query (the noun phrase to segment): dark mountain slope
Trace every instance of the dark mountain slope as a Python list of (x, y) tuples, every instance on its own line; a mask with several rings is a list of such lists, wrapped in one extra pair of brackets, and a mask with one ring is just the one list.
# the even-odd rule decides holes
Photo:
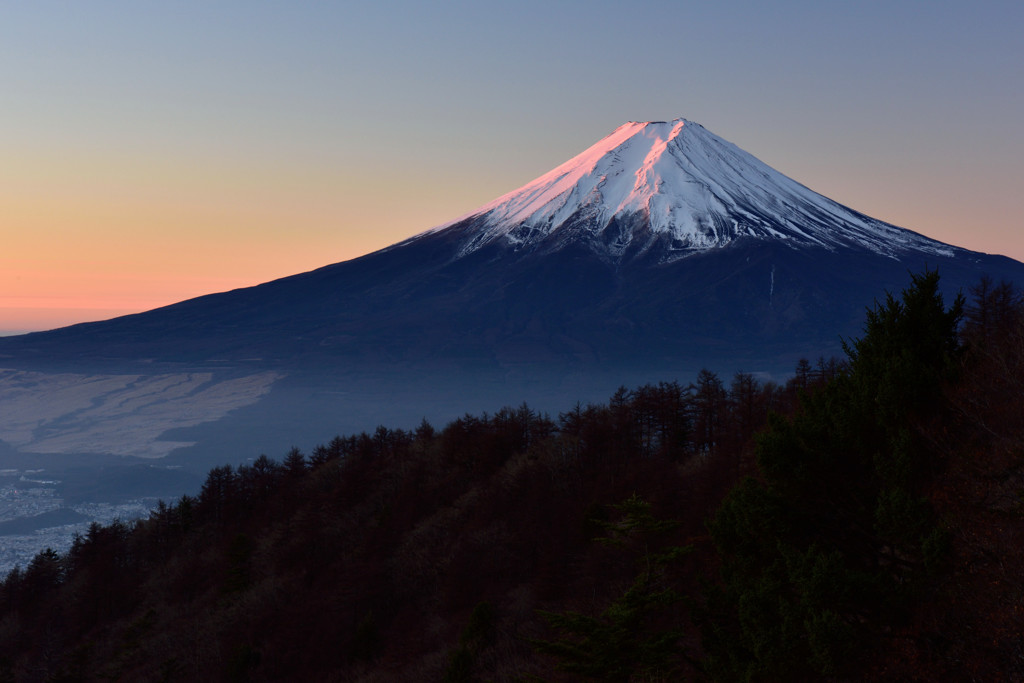
[[(284, 433), (291, 429), (325, 435), (327, 415), (406, 421), (419, 408), (412, 396), (432, 394), (433, 419), (447, 419), (464, 411), (524, 399), (552, 410), (576, 399), (596, 400), (622, 385), (695, 374), (702, 367), (785, 376), (800, 357), (831, 356), (840, 352), (840, 338), (857, 335), (864, 308), (926, 267), (939, 269), (947, 297), (973, 284), (983, 275), (1024, 283), (1024, 263), (956, 248), (870, 218), (820, 196), (694, 123), (681, 121), (627, 124), (550, 173), (458, 220), (366, 256), (250, 288), (206, 296), (137, 315), (0, 340), (0, 366), (34, 371), (129, 374), (200, 372), (231, 379), (271, 370), (277, 382), (258, 404), (234, 411), (222, 425), (230, 432), (260, 431), (268, 446), (287, 448)], [(29, 439), (0, 421), (0, 439)], [(174, 432), (187, 443), (190, 429), (209, 430), (191, 425)], [(345, 429), (366, 428), (366, 423), (348, 422)], [(184, 403), (193, 415), (204, 410)]]
[(627, 367), (706, 364), (717, 366), (742, 357), (753, 370), (785, 371), (793, 365), (791, 355), (830, 355), (839, 351), (838, 336), (854, 334), (865, 306), (926, 265), (940, 269), (947, 291), (963, 290), (985, 273), (1001, 278), (1024, 278), (1024, 266), (1008, 259), (972, 254), (954, 258), (908, 254), (899, 260), (864, 251), (835, 252), (820, 248), (794, 249), (788, 245), (746, 238), (669, 263), (651, 263), (641, 258), (625, 264), (609, 264), (581, 247), (567, 247), (553, 254), (521, 256), (493, 246), (452, 261), (445, 234), (249, 289), (207, 296), (141, 314), (0, 341), (4, 365), (26, 367), (81, 362), (116, 364), (146, 361), (201, 363), (250, 360), (262, 365), (292, 368), (329, 363), (416, 363), (477, 362), (502, 367), (519, 364), (570, 368), (598, 363)]
[(19, 366), (62, 361), (155, 361), (200, 363), (259, 359), (262, 364), (295, 368), (328, 362), (368, 364), (476, 362), (505, 369), (510, 365), (637, 365), (718, 365), (740, 356), (756, 370), (787, 371), (792, 360), (779, 355), (800, 341), (804, 356), (837, 351), (835, 334), (852, 334), (863, 307), (925, 266), (941, 269), (947, 290), (966, 287), (983, 274), (1024, 282), (1024, 265), (1007, 259), (968, 252), (867, 217), (812, 192), (695, 123), (682, 121), (627, 124), (558, 168), (460, 220), (367, 256), (251, 288), (199, 298), (139, 315), (0, 341), (4, 363)]

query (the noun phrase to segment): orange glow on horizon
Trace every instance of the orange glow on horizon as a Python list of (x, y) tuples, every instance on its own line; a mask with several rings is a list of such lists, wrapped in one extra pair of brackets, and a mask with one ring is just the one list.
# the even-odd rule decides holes
[[(183, 281), (176, 281), (170, 278), (132, 278), (107, 275), (93, 280), (80, 275), (78, 280), (69, 274), (54, 278), (16, 278), (14, 287), (4, 273), (0, 278), (0, 334), (5, 334), (44, 330), (84, 322), (102, 320), (170, 305), (189, 298), (249, 285), (256, 282), (227, 280), (223, 278), (194, 278)], [(27, 291), (40, 282), (45, 285), (32, 294)]]
[(19, 334), (54, 329), (85, 322), (99, 321), (139, 312), (135, 309), (68, 307), (70, 308), (38, 308), (34, 309), (12, 308), (0, 306), (0, 336)]
[[(43, 329), (147, 310), (202, 295), (258, 284), (361, 256), (443, 223), (498, 194), (481, 180), (471, 184), (413, 167), (388, 176), (387, 159), (353, 168), (303, 160), (263, 160), (164, 156), (152, 160), (117, 151), (103, 155), (72, 149), (59, 154), (17, 153), (0, 165), (0, 233), (0, 333)], [(402, 186), (400, 199), (395, 196), (394, 186)]]
[[(386, 155), (334, 159), (327, 157), (216, 155), (207, 150), (185, 153), (167, 149), (151, 157), (134, 150), (19, 148), (16, 143), (0, 165), (0, 318), (0, 333), (46, 329), (152, 309), (201, 295), (254, 285), (361, 256), (463, 215), (532, 180), (548, 169), (504, 171), (504, 166), (486, 167), (468, 176), (458, 164), (437, 165), (436, 156), (409, 161)], [(813, 169), (794, 173), (796, 179), (858, 211), (957, 246), (1022, 258), (1024, 245), (1018, 231), (975, 228), (1005, 224), (997, 198), (1011, 195), (1016, 177), (1008, 172), (999, 184), (986, 185), (992, 215), (935, 201), (937, 196), (955, 196), (960, 178), (909, 187), (863, 169), (861, 173), (832, 175)], [(923, 208), (906, 215), (907, 206)]]

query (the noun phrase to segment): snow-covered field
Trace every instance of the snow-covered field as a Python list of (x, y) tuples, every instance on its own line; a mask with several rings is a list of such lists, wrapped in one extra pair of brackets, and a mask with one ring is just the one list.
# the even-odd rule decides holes
[(253, 403), (266, 394), (281, 375), (274, 372), (262, 372), (242, 377), (221, 379), (204, 372), (148, 375), (56, 374), (0, 369), (0, 439), (24, 453), (101, 453), (157, 459), (190, 443), (160, 440), (159, 436), (169, 429), (188, 427), (219, 419), (231, 411)]

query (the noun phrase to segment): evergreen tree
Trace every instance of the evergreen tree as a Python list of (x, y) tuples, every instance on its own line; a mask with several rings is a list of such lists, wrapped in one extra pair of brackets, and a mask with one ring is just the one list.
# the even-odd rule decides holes
[(533, 642), (540, 652), (558, 657), (562, 670), (600, 681), (629, 681), (638, 675), (645, 676), (644, 680), (654, 680), (673, 674), (681, 656), (678, 644), (681, 633), (678, 623), (663, 619), (666, 611), (683, 598), (666, 580), (666, 570), (690, 552), (691, 548), (665, 544), (663, 536), (678, 523), (654, 517), (648, 502), (635, 494), (613, 508), (619, 513), (616, 521), (599, 523), (608, 533), (598, 541), (636, 552), (641, 570), (625, 593), (614, 601), (597, 617), (571, 611), (560, 613), (542, 612), (547, 622), (561, 634), (557, 640)]
[(788, 420), (774, 415), (758, 443), (758, 461), (764, 479), (748, 479), (729, 495), (711, 524), (712, 536), (722, 556), (722, 585), (710, 595), (705, 634), (710, 673), (726, 680), (776, 680), (836, 675), (852, 663), (852, 654), (897, 622), (914, 586), (942, 547), (942, 538), (920, 486), (935, 467), (922, 427), (925, 418), (940, 411), (943, 384), (953, 378), (959, 353), (957, 330), (964, 301), (959, 296), (948, 310), (938, 289), (938, 273), (915, 275), (899, 300), (890, 295), (868, 312), (863, 338), (845, 346), (851, 364), (821, 391), (803, 395), (799, 412)]

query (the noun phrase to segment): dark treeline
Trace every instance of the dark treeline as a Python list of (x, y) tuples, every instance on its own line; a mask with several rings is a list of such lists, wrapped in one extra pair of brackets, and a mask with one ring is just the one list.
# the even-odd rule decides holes
[(413, 431), (387, 429), (338, 438), (310, 452), (212, 469), (198, 495), (159, 505), (145, 521), (92, 526), (64, 556), (46, 550), (0, 583), (0, 680), (331, 680), (342, 681), (609, 680), (1012, 680), (1024, 677), (1024, 561), (1020, 557), (1024, 492), (1024, 305), (1015, 289), (984, 280), (969, 303), (943, 304), (933, 272), (868, 311), (863, 338), (848, 343), (847, 360), (802, 361), (784, 386), (742, 372), (727, 380), (703, 370), (690, 385), (667, 383), (620, 390), (604, 405), (578, 405), (554, 419), (523, 406), (458, 419), (439, 430), (425, 422)]

